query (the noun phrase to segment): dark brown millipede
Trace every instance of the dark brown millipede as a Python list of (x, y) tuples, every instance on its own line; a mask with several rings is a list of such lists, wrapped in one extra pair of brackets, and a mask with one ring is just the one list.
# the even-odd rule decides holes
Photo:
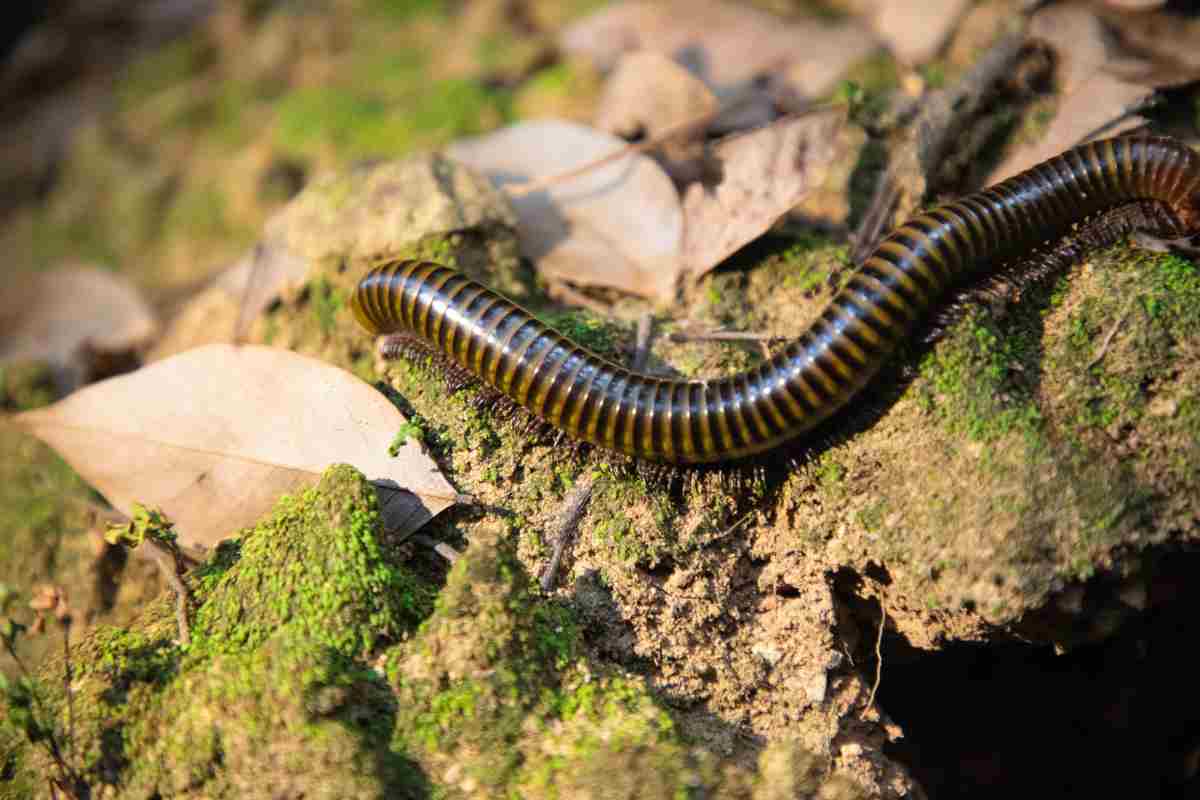
[(948, 291), (1068, 233), (1072, 226), (1104, 211), (1133, 202), (1153, 201), (1167, 233), (1183, 237), (1200, 233), (1200, 155), (1169, 137), (1117, 137), (1081, 145), (989, 188), (914, 217), (890, 233), (803, 334), (762, 365), (729, 377), (695, 381), (666, 379), (633, 372), (592, 353), (542, 323), (529, 312), (455, 270), (429, 262), (398, 261), (373, 268), (357, 285), (351, 304), (360, 323), (373, 334), (406, 333), (442, 353), (544, 421), (574, 437), (636, 458), (677, 463), (712, 462), (738, 458), (770, 449), (810, 429), (845, 404), (874, 376), (893, 350)]

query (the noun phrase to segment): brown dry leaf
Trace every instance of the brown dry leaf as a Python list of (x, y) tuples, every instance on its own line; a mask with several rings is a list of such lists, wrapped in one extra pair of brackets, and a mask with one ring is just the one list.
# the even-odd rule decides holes
[(872, 0), (868, 3), (852, 3), (865, 17), (871, 27), (900, 61), (912, 65), (924, 63), (935, 56), (946, 42), (953, 29), (970, 5), (970, 0)]
[(388, 444), (406, 420), (384, 396), (351, 374), (323, 362), (288, 351), (255, 346), (215, 344), (191, 350), (123, 376), (96, 383), (51, 406), (15, 416), (15, 421), (54, 448), (119, 510), (131, 516), (134, 502), (160, 507), (177, 526), (184, 544), (210, 546), (258, 520), (282, 494), (313, 483), (327, 466), (340, 461), (357, 467), (376, 485), (386, 528), (411, 533), (455, 501), (456, 493), (415, 441), (408, 441), (394, 458), (388, 455)]
[[(670, 179), (651, 158), (638, 154), (628, 154), (568, 179), (512, 198), (519, 218), (518, 230), (522, 253), (536, 263), (541, 274), (582, 285), (605, 286), (662, 301), (673, 300), (678, 279), (683, 221), (678, 195)], [(500, 188), (515, 183), (558, 175), (628, 148), (626, 141), (579, 124), (556, 120), (524, 122), (483, 136), (460, 141), (447, 148), (448, 155), (484, 173)]]
[(47, 362), (54, 371), (61, 392), (69, 391), (88, 379), (91, 362), (96, 356), (115, 357), (140, 350), (154, 338), (160, 328), (157, 317), (132, 283), (113, 272), (88, 265), (58, 268), (12, 280), (0, 296), (0, 331), (5, 332), (0, 342), (0, 361), (35, 360)]
[[(674, 61), (655, 51), (637, 51), (623, 55), (607, 82), (593, 121), (595, 127), (627, 139), (640, 138), (642, 142), (658, 142), (652, 149), (647, 151), (680, 186), (697, 179), (702, 175), (705, 135), (721, 126), (717, 119), (720, 102), (704, 83)], [(774, 115), (769, 98), (764, 108), (767, 115), (759, 124), (769, 122)], [(740, 108), (728, 109), (739, 113)]]
[(1035, 14), (1030, 21), (1028, 36), (1047, 45), (1054, 51), (1056, 58), (1055, 73), (1057, 88), (1063, 94), (1074, 94), (1082, 84), (1103, 68), (1110, 58), (1112, 48), (1102, 23), (1090, 8), (1075, 4), (1049, 6)]
[(684, 197), (685, 228), (683, 258), (687, 273), (694, 278), (711, 269), (736, 250), (765, 232), (784, 214), (796, 205), (811, 188), (822, 183), (827, 169), (838, 156), (839, 132), (845, 123), (845, 111), (833, 109), (782, 119), (762, 129), (724, 139), (714, 147), (714, 157), (720, 164), (722, 181), (714, 187), (692, 184)]
[(1102, 7), (1098, 10), (1119, 43), (1123, 53), (1114, 57), (1107, 69), (1123, 79), (1157, 87), (1176, 86), (1200, 79), (1200, 17), (1156, 9), (1149, 5), (1145, 8), (1118, 10)]
[(594, 120), (595, 128), (625, 137), (641, 134), (651, 140), (663, 131), (716, 110), (719, 105), (717, 98), (704, 83), (670, 58), (654, 51), (637, 51), (623, 55), (606, 83)]
[(821, 80), (806, 79), (805, 90), (815, 94), (827, 90), (842, 72), (877, 46), (872, 33), (854, 21), (833, 23), (812, 18), (789, 21), (755, 8), (712, 0), (675, 0), (666, 3), (628, 2), (611, 5), (566, 28), (559, 42), (566, 51), (588, 56), (604, 70), (613, 67), (622, 53), (634, 50), (650, 50), (662, 53), (683, 64), (720, 96), (739, 89), (757, 77), (773, 75), (799, 62), (812, 64), (812, 76), (822, 75)]

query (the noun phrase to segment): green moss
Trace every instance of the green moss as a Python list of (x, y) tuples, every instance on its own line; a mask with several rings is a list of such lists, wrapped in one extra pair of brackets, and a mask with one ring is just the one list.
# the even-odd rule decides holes
[(0, 363), (0, 409), (16, 411), (30, 410), (48, 405), (57, 398), (53, 372), (47, 363), (38, 361)]
[[(432, 608), (432, 591), (383, 559), (377, 543), (378, 519), (374, 489), (352, 468), (334, 465), (315, 488), (280, 501), (274, 513), (235, 543), (224, 544), (194, 576), (193, 642), (187, 649), (173, 643), (174, 621), (169, 598), (150, 605), (136, 629), (102, 628), (76, 647), (76, 758), (93, 786), (118, 785), (132, 796), (169, 795), (259, 797), (265, 792), (312, 796), (427, 796), (429, 787), (411, 761), (389, 747), (395, 721), (395, 702), (380, 675), (356, 660), (381, 638), (411, 630)], [(62, 726), (64, 702), (53, 666), (41, 682), (46, 703)], [(15, 747), (19, 756), (6, 756), (14, 772), (43, 770), (42, 755), (30, 748)]]
[(608, 319), (602, 318), (586, 310), (570, 310), (546, 312), (539, 315), (540, 319), (566, 337), (597, 354), (612, 359), (617, 357), (618, 350), (617, 343), (627, 335), (627, 331), (621, 326)]
[(332, 335), (337, 326), (336, 314), (347, 304), (346, 292), (335, 286), (323, 275), (310, 282), (308, 289), (308, 298), (314, 315), (318, 325), (323, 334), (327, 336)]
[(209, 600), (197, 612), (193, 648), (200, 652), (252, 650), (284, 624), (309, 635), (314, 643), (348, 656), (370, 650), (380, 637), (395, 636), (412, 627), (429, 610), (430, 592), (415, 579), (384, 561), (377, 540), (379, 520), (375, 491), (352, 467), (331, 467), (317, 487), (280, 501), (271, 517), (243, 535), (239, 548), (227, 548), (198, 574)]
[(438, 16), (446, 14), (447, 6), (446, 0), (364, 0), (363, 5), (363, 11), (369, 14), (389, 18), (394, 21), (405, 22), (411, 21), (412, 17), (424, 15)]
[(147, 53), (132, 63), (118, 82), (115, 93), (116, 102), (121, 109), (127, 111), (135, 110), (154, 96), (185, 81), (210, 64), (215, 54), (201, 38), (188, 36), (177, 39)]
[(945, 423), (951, 431), (964, 434), (976, 441), (989, 442), (1018, 431), (1033, 440), (1041, 432), (1042, 415), (1022, 377), (1037, 370), (1038, 344), (1032, 331), (1011, 320), (1002, 325), (986, 310), (977, 308), (923, 359), (920, 368), (923, 380), (917, 387), (918, 401)]
[(278, 100), (276, 132), (279, 146), (290, 157), (311, 157), (321, 148), (334, 147), (344, 160), (399, 155), (420, 146), (432, 146), (458, 137), (481, 132), (508, 119), (506, 94), (471, 80), (447, 79), (420, 85), (420, 96), (409, 96), (402, 106), (385, 98), (389, 87), (365, 85), (354, 89), (338, 86), (297, 88)]
[(79, 676), (99, 675), (105, 677), (111, 688), (101, 697), (105, 702), (114, 705), (124, 702), (128, 691), (134, 684), (145, 684), (156, 687), (164, 686), (177, 674), (181, 650), (171, 640), (139, 630), (103, 626), (96, 629), (92, 636), (95, 657), (79, 665)]
[(824, 285), (834, 270), (848, 266), (848, 247), (823, 236), (811, 235), (802, 238), (790, 246), (770, 262), (770, 267), (779, 273), (781, 285), (786, 288), (794, 288), (805, 293), (814, 292)]
[(249, 231), (238, 232), (229, 217), (226, 195), (223, 189), (213, 184), (191, 183), (174, 195), (173, 201), (165, 218), (163, 229), (165, 235), (182, 233), (189, 237), (208, 239), (230, 236), (249, 238)]
[(386, 747), (395, 717), (389, 691), (378, 675), (313, 642), (307, 633), (287, 624), (249, 652), (218, 655), (193, 667), (148, 702), (127, 727), (122, 737), (128, 753), (136, 757), (122, 780), (125, 790), (137, 797), (147, 793), (246, 797), (284, 794), (326, 797), (373, 796), (424, 796), (422, 775), (406, 758)]
[[(397, 745), (415, 757), (432, 774), (448, 775), (468, 795), (542, 798), (588, 796), (614, 781), (642, 789), (640, 795), (606, 790), (605, 797), (668, 796), (683, 789), (689, 774), (673, 723), (638, 681), (622, 676), (597, 675), (580, 657), (579, 636), (573, 614), (567, 608), (538, 599), (510, 544), (494, 531), (478, 533), (450, 574), (435, 611), (413, 640), (392, 650), (387, 671), (398, 695)], [(623, 774), (613, 773), (616, 762), (624, 762)]]
[[(94, 555), (86, 534), (87, 525), (81, 514), (72, 512), (72, 505), (90, 498), (87, 488), (69, 466), (52, 450), (8, 424), (0, 421), (0, 531), (0, 586), (4, 587), (4, 607), (0, 611), (23, 616), (35, 585), (54, 583), (81, 588), (72, 598), (72, 603), (81, 607), (86, 603), (86, 590), (94, 579), (92, 568)], [(19, 641), (19, 655), (32, 664), (57, 643), (48, 637), (24, 638)], [(0, 653), (0, 671), (10, 675), (16, 674), (8, 656)]]
[[(679, 512), (667, 496), (650, 490), (643, 480), (609, 473), (596, 489), (591, 502), (591, 518), (595, 521), (592, 535), (616, 563), (628, 565), (635, 564), (646, 567), (653, 567), (669, 554), (681, 548), (687, 549), (690, 543), (679, 541), (675, 524)], [(713, 507), (718, 502), (713, 498)]]

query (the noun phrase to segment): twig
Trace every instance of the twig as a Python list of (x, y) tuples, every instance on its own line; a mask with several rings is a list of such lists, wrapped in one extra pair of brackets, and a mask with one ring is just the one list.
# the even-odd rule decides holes
[(188, 612), (191, 599), (190, 591), (180, 576), (182, 566), (180, 554), (162, 542), (152, 537), (147, 537), (144, 541), (150, 555), (157, 565), (164, 579), (174, 592), (176, 599), (176, 617), (180, 641), (183, 646), (190, 645), (190, 627), (188, 619)]
[(546, 293), (554, 300), (568, 304), (582, 307), (606, 317), (611, 314), (611, 309), (606, 305), (575, 289), (561, 280), (550, 280)]
[(423, 534), (418, 533), (411, 536), (411, 540), (416, 543), (429, 548), (439, 555), (452, 565), (461, 558), (461, 554), (451, 546), (443, 542), (439, 542)]
[(952, 86), (930, 92), (919, 101), (919, 109), (909, 126), (907, 138), (891, 153), (889, 167), (880, 177), (870, 204), (855, 235), (851, 256), (853, 263), (860, 264), (872, 253), (897, 214), (908, 216), (928, 193), (930, 183), (950, 152), (961, 142), (961, 133), (970, 118), (978, 113), (992, 88), (1010, 73), (1025, 45), (1025, 33), (1005, 35), (987, 52)]
[(563, 521), (558, 534), (550, 559), (540, 579), (540, 584), (543, 591), (548, 592), (553, 588), (557, 571), (568, 542), (572, 540), (583, 517), (596, 484), (595, 479), (586, 479), (584, 483), (578, 485), (568, 497), (562, 517)]
[(788, 337), (779, 335), (755, 332), (712, 330), (708, 331), (681, 331), (673, 332), (668, 336), (672, 342), (679, 343), (710, 341), (736, 341), (760, 343), (767, 343), (785, 341)]
[(1119, 328), (1123, 325), (1131, 310), (1133, 303), (1138, 299), (1138, 295), (1132, 294), (1127, 300), (1119, 317), (1102, 340), (1098, 353), (1086, 367), (1087, 371), (1100, 364), (1106, 355), (1107, 351)]
[(631, 369), (637, 373), (644, 369), (649, 353), (650, 338), (652, 333), (653, 319), (652, 314), (646, 313), (639, 318), (637, 327), (635, 349), (631, 362)]
[(865, 718), (867, 712), (874, 706), (877, 690), (881, 682), (882, 666), (882, 660), (881, 645), (887, 619), (887, 610), (881, 594), (880, 601), (881, 615), (875, 648), (876, 662), (876, 671), (874, 680), (867, 703), (859, 718)]
[(71, 622), (69, 617), (62, 622), (63, 634), (64, 678), (64, 692), (67, 702), (67, 746), (69, 758), (73, 761), (75, 752), (73, 693), (73, 672), (71, 666), (71, 657), (69, 643), (69, 637)]

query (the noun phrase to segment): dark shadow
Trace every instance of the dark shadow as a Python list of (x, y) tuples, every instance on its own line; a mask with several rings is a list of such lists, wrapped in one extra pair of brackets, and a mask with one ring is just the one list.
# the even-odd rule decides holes
[(402, 800), (424, 800), (431, 797), (434, 787), (418, 763), (404, 754), (396, 752), (390, 745), (396, 727), (397, 707), (395, 697), (386, 680), (377, 673), (335, 652), (330, 651), (325, 654), (326, 666), (319, 671), (329, 677), (324, 684), (306, 686), (304, 701), (310, 720), (324, 719), (336, 721), (359, 740), (359, 751), (371, 759), (374, 772), (385, 789), (385, 796)]
[(880, 706), (904, 729), (904, 738), (886, 747), (884, 752), (906, 765), (934, 800), (969, 797), (978, 800), (1023, 797), (1134, 797), (1170, 800), (1200, 797), (1200, 695), (1194, 691), (1194, 612), (1200, 602), (1200, 586), (1181, 577), (1200, 569), (1200, 553), (1175, 554), (1175, 572), (1160, 574), (1150, 581), (1149, 608), (1107, 640), (1057, 655), (1052, 647), (1011, 642), (1000, 644), (955, 643), (937, 652), (916, 651), (895, 635), (884, 636), (882, 681), (877, 697)]

